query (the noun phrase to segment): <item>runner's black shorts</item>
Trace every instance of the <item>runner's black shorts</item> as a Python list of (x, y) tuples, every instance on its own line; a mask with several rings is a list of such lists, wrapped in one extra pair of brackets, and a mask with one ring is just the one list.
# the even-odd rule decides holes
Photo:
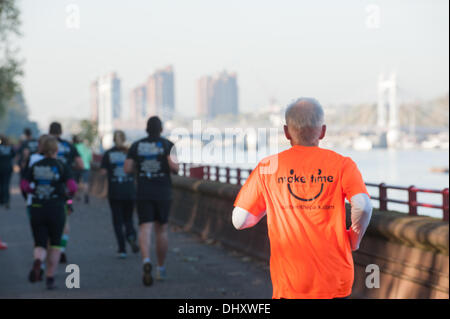
[(144, 223), (154, 222), (156, 221), (161, 224), (166, 224), (168, 221), (171, 204), (171, 200), (137, 200), (137, 210), (139, 222), (139, 226)]
[(90, 175), (90, 171), (88, 170), (74, 170), (73, 172), (75, 181), (78, 183), (82, 182), (87, 184), (89, 183)]
[(63, 202), (59, 203), (53, 203), (50, 205), (32, 205), (30, 211), (30, 219), (35, 246), (36, 247), (40, 247), (47, 248), (48, 242), (49, 240), (52, 247), (61, 247), (61, 237), (62, 237), (66, 219), (65, 207)]

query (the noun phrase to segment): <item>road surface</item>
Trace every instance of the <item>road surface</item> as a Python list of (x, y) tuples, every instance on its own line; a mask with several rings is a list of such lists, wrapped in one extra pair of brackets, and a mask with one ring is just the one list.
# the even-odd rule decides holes
[[(176, 226), (170, 225), (169, 248), (166, 265), (169, 279), (163, 282), (156, 281), (151, 287), (143, 286), (141, 276), (141, 258), (129, 250), (128, 259), (122, 260), (116, 258), (116, 245), (108, 203), (105, 199), (91, 198), (90, 204), (75, 202), (75, 212), (70, 218), (71, 232), (67, 252), (68, 264), (78, 264), (80, 271), (80, 288), (67, 289), (65, 282), (68, 275), (65, 271), (66, 265), (60, 265), (56, 279), (58, 289), (51, 291), (46, 291), (44, 281), (32, 284), (27, 281), (28, 273), (33, 261), (32, 257), (33, 241), (24, 202), (17, 187), (13, 187), (11, 209), (0, 208), (0, 238), (9, 245), (9, 249), (0, 252), (0, 298), (170, 298), (181, 299), (236, 298), (271, 298), (272, 289), (268, 265), (227, 249), (216, 243), (203, 241), (196, 235), (184, 232)], [(17, 176), (13, 182), (13, 186), (17, 185)], [(153, 250), (153, 262), (157, 258)]]

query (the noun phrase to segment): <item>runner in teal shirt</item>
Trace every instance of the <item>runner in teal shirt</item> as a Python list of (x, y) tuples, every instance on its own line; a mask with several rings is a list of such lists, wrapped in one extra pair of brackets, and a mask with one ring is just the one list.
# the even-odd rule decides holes
[(79, 154), (84, 164), (84, 170), (75, 170), (75, 177), (80, 191), (79, 193), (84, 195), (84, 200), (86, 204), (89, 202), (89, 182), (90, 172), (92, 157), (92, 152), (89, 147), (84, 144), (79, 137), (75, 135), (73, 138), (73, 143)]

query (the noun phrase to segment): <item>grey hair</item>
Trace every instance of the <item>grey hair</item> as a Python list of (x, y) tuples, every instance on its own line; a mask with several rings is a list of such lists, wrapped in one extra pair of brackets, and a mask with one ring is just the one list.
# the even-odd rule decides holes
[(312, 98), (305, 98), (303, 97), (296, 100), (289, 104), (286, 110), (285, 115), (286, 124), (294, 126), (295, 129), (300, 130), (304, 128), (316, 128), (321, 127), (324, 123), (324, 112), (322, 107), (316, 99)]
[(295, 137), (295, 143), (298, 143), (302, 145), (317, 145), (321, 134), (321, 128), (324, 123), (324, 113), (321, 105), (315, 98), (299, 98), (293, 102), (287, 107), (285, 115), (287, 125), (291, 135)]

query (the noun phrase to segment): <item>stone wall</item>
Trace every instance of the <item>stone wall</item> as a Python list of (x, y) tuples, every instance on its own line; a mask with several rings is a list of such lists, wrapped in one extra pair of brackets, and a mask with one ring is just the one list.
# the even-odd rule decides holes
[[(354, 253), (355, 271), (354, 297), (369, 298), (449, 298), (449, 223), (427, 217), (410, 217), (404, 214), (391, 212), (380, 212), (375, 210), (369, 227), (358, 251)], [(260, 259), (269, 260), (269, 243), (265, 218), (254, 228), (238, 231), (233, 226), (231, 220), (234, 201), (239, 190), (239, 186), (175, 176), (173, 180), (174, 188), (174, 198), (170, 221), (183, 226), (185, 230), (195, 232), (205, 238), (218, 240), (228, 246)], [(368, 264), (377, 264), (380, 270), (380, 288), (366, 289), (365, 281), (367, 277), (366, 268)], [(348, 208), (348, 225), (350, 220), (349, 207)]]
[[(354, 252), (355, 272), (355, 282), (352, 296), (362, 298), (449, 298), (449, 223), (427, 217), (413, 217), (393, 212), (381, 212), (375, 210), (369, 227), (358, 251)], [(177, 176), (173, 176), (174, 196), (170, 222), (182, 226), (185, 230), (199, 234), (204, 238), (217, 240), (230, 247), (260, 259), (269, 260), (269, 243), (265, 218), (257, 225), (250, 229), (238, 231), (233, 227), (231, 219), (234, 201), (239, 190), (239, 186)], [(368, 264), (377, 264), (380, 270), (380, 288), (366, 288), (365, 282), (367, 277), (366, 268)], [(96, 176), (93, 180), (92, 190), (96, 195), (106, 196), (105, 178)], [(347, 225), (351, 218), (347, 209)]]

